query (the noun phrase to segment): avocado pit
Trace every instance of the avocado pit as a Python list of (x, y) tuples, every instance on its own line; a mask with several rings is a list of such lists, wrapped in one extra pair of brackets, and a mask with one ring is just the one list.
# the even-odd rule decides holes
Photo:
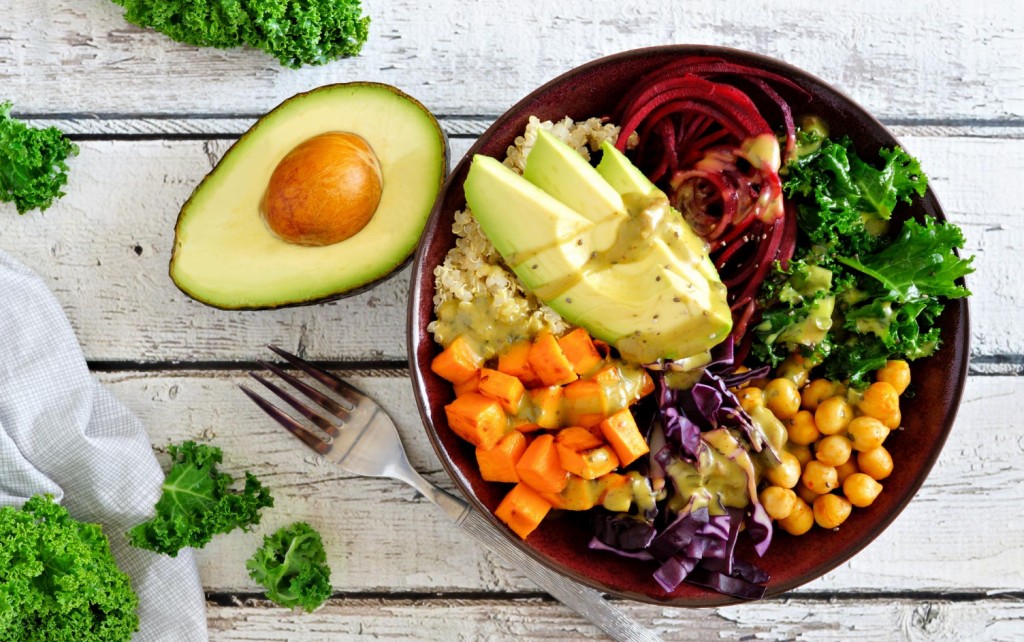
[(323, 246), (335, 244), (353, 236), (370, 222), (380, 202), (383, 183), (380, 162), (370, 145), (359, 135), (349, 132), (332, 131), (315, 136), (299, 144), (282, 159), (273, 172), (260, 205), (260, 212), (272, 232), (286, 242), (308, 246)]

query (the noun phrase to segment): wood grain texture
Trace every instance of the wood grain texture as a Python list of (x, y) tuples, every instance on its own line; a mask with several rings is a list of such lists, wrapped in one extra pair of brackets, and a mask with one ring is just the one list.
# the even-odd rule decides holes
[[(249, 468), (273, 488), (277, 503), (255, 531), (219, 537), (198, 555), (205, 588), (216, 592), (256, 591), (244, 570), (244, 561), (258, 545), (260, 536), (294, 520), (308, 520), (322, 531), (335, 570), (334, 585), (344, 593), (536, 591), (528, 581), (457, 531), (436, 508), (397, 482), (352, 478), (316, 456), (261, 414), (234, 386), (248, 378), (243, 372), (105, 373), (100, 379), (144, 420), (157, 449), (187, 438), (210, 442), (225, 449), (225, 470), (236, 475)], [(1015, 527), (1000, 527), (1024, 522), (1020, 491), (1024, 486), (1024, 426), (1016, 419), (1014, 400), (1024, 393), (1024, 378), (980, 376), (970, 379), (957, 424), (934, 471), (909, 507), (884, 534), (849, 562), (799, 591), (857, 593), (913, 591), (1024, 591), (1024, 553)], [(388, 409), (398, 425), (413, 464), (434, 482), (451, 489), (421, 425), (409, 382), (404, 372), (358, 373), (350, 379)], [(975, 525), (981, 520), (991, 524), (982, 537)]]
[[(96, 361), (251, 361), (265, 343), (274, 342), (321, 359), (405, 361), (405, 326), (409, 269), (369, 292), (331, 304), (263, 312), (227, 312), (209, 308), (190, 300), (176, 289), (166, 274), (178, 209), (232, 142), (220, 140), (93, 140), (81, 142), (81, 155), (74, 160), (67, 196), (45, 213), (0, 216), (0, 247), (40, 272), (65, 306), (89, 359)], [(978, 362), (977, 368), (993, 372), (1017, 372), (1022, 367), (1016, 357), (1024, 354), (1024, 333), (1006, 332), (1006, 319), (1014, 317), (1024, 302), (1018, 275), (1024, 270), (1024, 226), (1016, 184), (1024, 173), (1024, 139), (919, 135), (913, 129), (902, 140), (909, 150), (920, 158), (950, 218), (965, 229), (968, 252), (976, 254), (977, 273), (971, 276), (975, 357), (1000, 357)], [(473, 139), (452, 139), (452, 158), (460, 159)]]
[[(896, 640), (961, 642), (968, 640), (1019, 640), (1024, 623), (1024, 615), (1017, 600), (997, 598), (955, 603), (941, 600), (869, 599), (832, 602), (800, 599), (774, 600), (726, 608), (685, 610), (627, 603), (618, 605), (665, 639), (679, 641), (811, 640), (826, 642)], [(244, 606), (210, 606), (210, 632), (212, 642), (272, 641), (337, 642), (348, 640), (424, 640), (446, 642), (454, 640), (577, 641), (605, 639), (599, 630), (555, 602), (532, 599), (511, 601), (438, 599), (434, 600), (351, 600), (332, 600), (312, 615), (297, 614), (256, 601)]]
[(594, 58), (632, 48), (669, 43), (701, 43), (738, 47), (781, 58), (829, 81), (885, 119), (1019, 119), (1024, 113), (1024, 79), (1017, 61), (1024, 37), (1024, 17), (1013, 2), (967, 3), (954, 0), (937, 0), (926, 5), (875, 0), (839, 5), (806, 0), (753, 6), (742, 0), (707, 3), (623, 3), (613, 0), (522, 4), (493, 0), (444, 6), (412, 1), (366, 0), (363, 8), (372, 17), (371, 36), (360, 57), (297, 71), (282, 68), (271, 58), (256, 50), (197, 50), (124, 22), (122, 9), (107, 0), (39, 0), (9, 3), (0, 26), (0, 87), (24, 110), (35, 113), (261, 113), (291, 94), (331, 82), (370, 80), (395, 84), (420, 99), (433, 111), (445, 114), (497, 114), (546, 80)]

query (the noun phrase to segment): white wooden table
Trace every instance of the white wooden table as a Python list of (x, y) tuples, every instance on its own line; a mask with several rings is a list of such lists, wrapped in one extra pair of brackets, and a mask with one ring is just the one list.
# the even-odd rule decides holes
[[(911, 505), (877, 541), (834, 572), (782, 598), (751, 605), (691, 611), (628, 603), (621, 606), (669, 639), (1024, 639), (1024, 430), (1018, 395), (1024, 395), (1024, 278), (1024, 61), (1024, 13), (1016, 2), (862, 0), (845, 9), (812, 0), (685, 2), (649, 0), (638, 7), (616, 0), (570, 3), (493, 0), (466, 3), (366, 0), (372, 34), (361, 56), (322, 67), (288, 71), (257, 51), (196, 50), (127, 24), (109, 0), (3, 0), (0, 21), (0, 99), (11, 99), (18, 115), (68, 130), (80, 145), (65, 198), (47, 213), (18, 217), (10, 206), (0, 207), (0, 247), (43, 274), (64, 305), (95, 373), (145, 421), (156, 449), (189, 437), (224, 447), (228, 472), (251, 469), (272, 487), (278, 501), (255, 532), (220, 537), (199, 554), (212, 640), (481, 639), (602, 639), (601, 633), (455, 530), (433, 506), (398, 484), (352, 478), (318, 461), (270, 423), (235, 388), (270, 341), (334, 365), (393, 412), (415, 465), (434, 481), (450, 487), (419, 422), (406, 369), (405, 320), (408, 272), (363, 295), (327, 305), (269, 312), (222, 312), (192, 302), (173, 287), (166, 270), (178, 208), (227, 147), (259, 115), (293, 93), (331, 82), (374, 80), (399, 86), (435, 111), (450, 136), (454, 163), (492, 119), (540, 83), (594, 57), (653, 44), (702, 43), (739, 47), (782, 58), (838, 86), (884, 121), (921, 160), (950, 218), (964, 229), (975, 260), (971, 378), (955, 429), (933, 473)], [(268, 604), (245, 574), (244, 561), (263, 534), (299, 518), (323, 531), (334, 571), (335, 597), (313, 615), (298, 615)]]

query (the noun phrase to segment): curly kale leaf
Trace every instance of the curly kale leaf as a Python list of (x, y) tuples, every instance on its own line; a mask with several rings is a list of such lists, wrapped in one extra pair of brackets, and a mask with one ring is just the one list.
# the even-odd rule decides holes
[(11, 507), (0, 508), (0, 640), (15, 641), (73, 640), (77, 642), (114, 642), (130, 640), (139, 625), (138, 600), (131, 587), (128, 576), (119, 570), (100, 525), (75, 521), (65, 508), (53, 502), (52, 497), (39, 495), (30, 499), (19, 509)]
[(873, 289), (885, 291), (897, 301), (904, 302), (922, 297), (934, 297), (961, 298), (971, 293), (956, 281), (973, 271), (972, 263), (973, 257), (964, 260), (955, 254), (955, 249), (963, 248), (965, 240), (960, 229), (952, 224), (938, 224), (933, 218), (927, 218), (924, 225), (908, 219), (897, 238), (883, 250), (859, 260), (852, 257), (836, 257), (841, 263), (878, 281)]
[(148, 0), (112, 0), (126, 9), (125, 19), (137, 25), (155, 29), (176, 41), (197, 46), (228, 48), (246, 45), (259, 49), (277, 58), (283, 66), (297, 68), (305, 64), (321, 65), (342, 57), (358, 55), (368, 36), (369, 17), (363, 16), (359, 0), (223, 0), (215, 2), (208, 0), (170, 0), (159, 2)]
[(788, 177), (784, 185), (788, 197), (798, 198), (798, 218), (800, 226), (812, 244), (840, 248), (847, 253), (857, 255), (877, 250), (884, 242), (879, 233), (900, 200), (909, 203), (914, 195), (923, 196), (927, 186), (927, 179), (916, 160), (900, 148), (879, 150), (884, 163), (880, 169), (862, 160), (853, 149), (851, 141), (845, 137), (837, 141), (826, 140), (818, 147), (787, 165)]
[(330, 569), (326, 562), (326, 555), (320, 534), (307, 523), (296, 522), (264, 538), (262, 545), (246, 563), (250, 576), (267, 589), (266, 596), (279, 605), (287, 607), (300, 607), (311, 613), (331, 595)]
[(246, 530), (260, 521), (260, 509), (273, 505), (271, 494), (252, 474), (246, 472), (244, 488), (240, 491), (231, 490), (232, 477), (216, 470), (222, 459), (222, 451), (218, 448), (187, 441), (178, 446), (171, 445), (168, 450), (173, 462), (164, 482), (162, 495), (156, 505), (156, 515), (148, 521), (133, 527), (127, 534), (132, 545), (166, 554), (174, 557), (182, 547), (202, 548), (217, 534), (227, 533), (237, 528)]
[(42, 211), (50, 207), (54, 201), (64, 195), (62, 188), (67, 184), (68, 158), (77, 155), (79, 149), (59, 129), (52, 127), (44, 129), (30, 127), (23, 122), (10, 116), (12, 104), (3, 101), (0, 105), (0, 202), (14, 202), (19, 214), (38, 208)]

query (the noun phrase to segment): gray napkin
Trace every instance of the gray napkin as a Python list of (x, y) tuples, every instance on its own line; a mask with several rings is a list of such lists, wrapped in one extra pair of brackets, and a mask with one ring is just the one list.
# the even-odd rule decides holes
[(140, 600), (141, 629), (133, 639), (137, 642), (168, 641), (187, 642), (207, 640), (205, 601), (193, 555), (186, 548), (175, 559), (129, 546), (124, 536), (125, 530), (151, 516), (164, 478), (141, 422), (99, 385), (87, 370), (83, 354), (61, 307), (40, 278), (0, 251), (0, 505), (19, 505), (36, 493), (51, 493), (76, 519), (102, 524), (120, 568), (129, 575)]

